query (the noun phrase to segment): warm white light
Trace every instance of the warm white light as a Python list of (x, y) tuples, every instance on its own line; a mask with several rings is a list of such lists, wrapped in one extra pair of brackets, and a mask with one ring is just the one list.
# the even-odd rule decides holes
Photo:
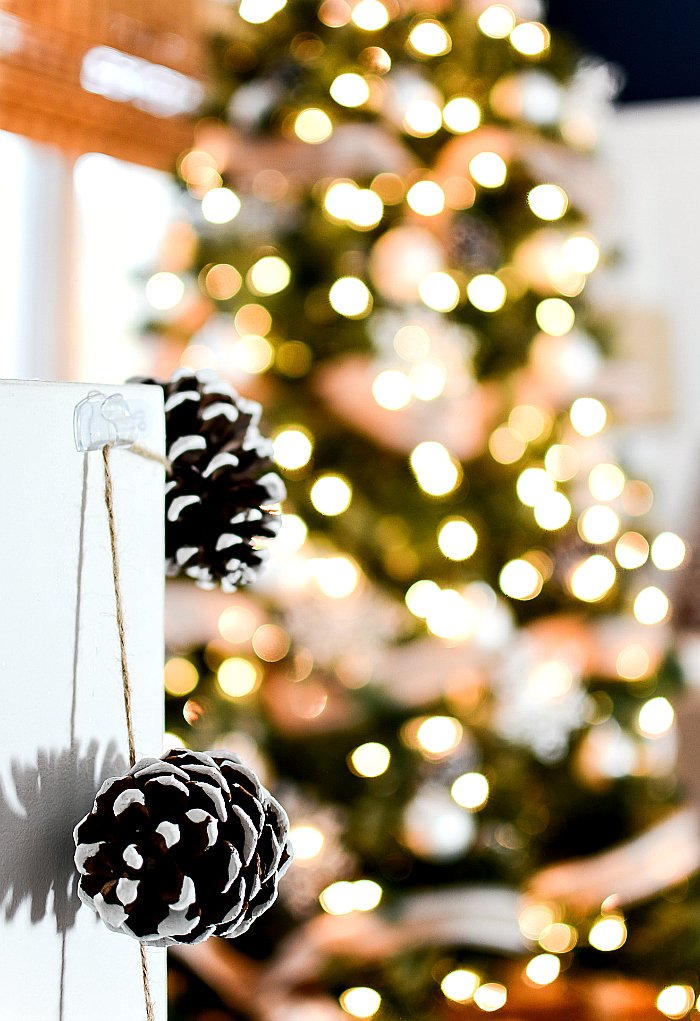
[(543, 184), (535, 187), (527, 194), (528, 203), (534, 214), (541, 219), (550, 221), (558, 219), (565, 213), (568, 206), (568, 197), (561, 187), (551, 184)]
[(444, 995), (449, 999), (459, 1003), (464, 1003), (472, 998), (480, 982), (479, 977), (475, 973), (465, 969), (455, 969), (444, 977), (441, 982), (441, 989)]
[(508, 420), (509, 427), (519, 433), (525, 441), (531, 441), (538, 438), (544, 431), (548, 423), (544, 413), (537, 407), (530, 405), (517, 405), (511, 410)]
[(358, 774), (365, 777), (376, 777), (384, 773), (389, 766), (390, 754), (388, 747), (376, 742), (368, 742), (358, 747), (350, 753), (350, 759), (353, 770)]
[(518, 460), (525, 452), (526, 444), (521, 435), (507, 426), (499, 426), (491, 435), (489, 439), (489, 451), (496, 461), (503, 464), (511, 464)]
[(358, 27), (367, 31), (375, 31), (384, 27), (389, 22), (389, 16), (387, 10), (379, 0), (361, 0), (354, 8), (351, 15), (353, 23)]
[(322, 834), (319, 830), (311, 826), (301, 825), (292, 828), (288, 834), (292, 844), (295, 858), (306, 860), (313, 858), (320, 852), (323, 845), (324, 839)]
[(409, 133), (417, 137), (427, 137), (438, 131), (442, 124), (442, 113), (439, 107), (430, 100), (415, 100), (407, 109), (404, 116), (404, 126)]
[(590, 472), (588, 482), (589, 488), (595, 499), (604, 502), (615, 498), (621, 494), (625, 484), (625, 476), (622, 470), (615, 464), (602, 463), (595, 466)]
[(356, 904), (356, 909), (362, 911), (369, 911), (377, 907), (381, 900), (382, 896), (382, 888), (375, 881), (364, 879), (354, 881), (353, 885)]
[(244, 658), (238, 657), (232, 657), (223, 661), (217, 670), (217, 682), (222, 691), (231, 698), (243, 697), (253, 691), (257, 686), (261, 678), (260, 673), (255, 664)]
[(430, 349), (430, 337), (424, 329), (416, 325), (408, 325), (398, 330), (394, 338), (394, 347), (398, 355), (410, 361), (417, 361), (428, 356)]
[(601, 951), (613, 951), (621, 947), (626, 940), (627, 932), (625, 924), (622, 918), (618, 916), (600, 918), (592, 927), (588, 937), (590, 945)]
[(234, 192), (226, 187), (211, 189), (203, 198), (201, 206), (203, 216), (210, 222), (219, 224), (231, 221), (239, 212), (241, 205), (240, 201)]
[(268, 339), (253, 335), (240, 337), (233, 347), (233, 356), (238, 365), (246, 372), (252, 374), (258, 374), (265, 371), (272, 363), (274, 359), (274, 350)]
[(313, 449), (311, 440), (306, 432), (298, 428), (288, 428), (278, 433), (273, 442), (274, 458), (280, 467), (290, 470), (296, 470), (307, 464)]
[(612, 509), (603, 505), (596, 505), (585, 511), (579, 518), (578, 529), (583, 539), (595, 544), (601, 544), (609, 541), (616, 535), (619, 528), (619, 518)]
[(599, 259), (599, 249), (591, 238), (584, 236), (574, 236), (565, 242), (562, 250), (565, 263), (572, 269), (578, 272), (586, 274), (591, 272), (597, 264)]
[(458, 284), (449, 274), (442, 272), (434, 272), (427, 275), (421, 282), (419, 286), (419, 295), (425, 304), (437, 311), (447, 312), (455, 308), (459, 301), (460, 293)]
[(570, 419), (577, 432), (584, 436), (590, 436), (600, 431), (605, 424), (607, 416), (604, 406), (594, 398), (583, 397), (577, 399), (572, 405), (570, 411)]
[(450, 717), (440, 716), (433, 716), (424, 721), (418, 729), (416, 737), (420, 745), (429, 753), (439, 755), (444, 753), (456, 746), (462, 735), (462, 727), (458, 720)]
[(659, 1011), (669, 1018), (677, 1019), (685, 1016), (691, 1009), (695, 1000), (695, 994), (692, 986), (682, 985), (672, 985), (663, 989), (659, 994), (656, 1001), (656, 1005)]
[(278, 293), (288, 286), (291, 278), (290, 266), (279, 256), (264, 256), (255, 263), (249, 271), (248, 282), (254, 292), (261, 295), (269, 295)]
[(505, 38), (510, 34), (515, 25), (515, 16), (508, 6), (497, 4), (489, 7), (482, 13), (477, 22), (478, 26), (482, 33), (492, 38)]
[(489, 794), (489, 784), (487, 778), (478, 772), (469, 772), (458, 777), (454, 782), (451, 788), (451, 794), (455, 801), (463, 807), (473, 811), (482, 807), (487, 802)]
[(615, 578), (615, 569), (607, 557), (596, 553), (577, 568), (571, 576), (570, 589), (578, 599), (582, 599), (586, 602), (596, 602), (604, 596), (614, 584)]
[(465, 133), (473, 130), (479, 126), (481, 116), (480, 109), (474, 101), (466, 97), (455, 97), (446, 104), (442, 112), (443, 121), (445, 126), (454, 133)]
[(338, 915), (349, 913), (354, 910), (365, 911), (371, 911), (380, 903), (382, 896), (382, 889), (378, 884), (370, 880), (359, 880), (354, 882), (340, 881), (332, 884), (320, 893), (319, 900), (326, 913)]
[(637, 644), (633, 644), (625, 647), (620, 652), (617, 658), (616, 667), (618, 674), (625, 679), (630, 680), (636, 680), (646, 675), (648, 671), (650, 663), (649, 655), (643, 647)]
[(405, 600), (407, 607), (414, 616), (425, 618), (429, 615), (432, 605), (439, 596), (441, 591), (436, 583), (430, 580), (420, 580), (412, 585), (406, 593)]
[(308, 530), (306, 525), (301, 518), (293, 514), (283, 514), (281, 527), (274, 541), (274, 548), (280, 552), (294, 552), (302, 547), (306, 539)]
[(550, 660), (540, 663), (532, 669), (528, 677), (528, 688), (544, 700), (555, 700), (562, 697), (571, 689), (573, 682), (573, 673), (566, 663), (556, 660)]
[(561, 965), (559, 957), (549, 954), (541, 954), (531, 959), (525, 969), (525, 973), (528, 979), (537, 985), (543, 986), (551, 983), (558, 977)]
[(349, 318), (362, 316), (368, 313), (372, 304), (372, 298), (369, 290), (360, 278), (348, 276), (339, 278), (330, 288), (329, 297), (330, 304), (336, 312)]
[(451, 459), (447, 450), (439, 443), (432, 441), (427, 441), (418, 445), (412, 452), (410, 456), (410, 463), (419, 484), (422, 489), (431, 495), (443, 495), (451, 491), (456, 485), (459, 480), (460, 474), (458, 467)]
[(329, 474), (320, 477), (314, 484), (310, 493), (310, 498), (313, 505), (318, 512), (328, 516), (334, 516), (346, 510), (350, 503), (352, 496), (352, 489), (345, 480), (335, 475)]
[(531, 904), (524, 908), (518, 918), (518, 924), (521, 931), (528, 939), (534, 940), (538, 939), (544, 930), (552, 925), (555, 920), (556, 915), (552, 907), (546, 904)]
[[(367, 1018), (373, 1016), (379, 1008), (381, 1001), (381, 997), (379, 993), (368, 987), (353, 987), (342, 993), (339, 999), (341, 1006), (347, 1013), (360, 1018)], [(370, 3), (374, 0), (361, 0), (360, 6), (364, 3)]]
[(678, 535), (670, 532), (663, 532), (653, 541), (651, 549), (651, 556), (654, 563), (659, 569), (670, 570), (680, 566), (685, 556), (685, 545)]
[(575, 317), (574, 311), (570, 304), (561, 298), (548, 298), (541, 301), (537, 306), (535, 312), (536, 321), (543, 332), (556, 336), (562, 336), (569, 332), (574, 325)]
[(665, 594), (655, 586), (649, 586), (642, 590), (637, 596), (634, 602), (634, 615), (640, 623), (652, 625), (661, 622), (667, 615), (669, 608), (669, 601)]
[(175, 657), (168, 660), (163, 671), (164, 688), (167, 693), (174, 696), (181, 696), (191, 693), (198, 684), (199, 676), (197, 669), (190, 661), (179, 657)]
[(412, 395), (412, 387), (410, 381), (402, 372), (395, 370), (387, 370), (377, 375), (372, 388), (373, 396), (378, 404), (386, 409), (393, 410), (403, 407), (408, 403)]
[(478, 987), (474, 994), (474, 1003), (484, 1011), (491, 1012), (498, 1010), (506, 1003), (507, 997), (507, 992), (506, 987), (499, 983), (493, 982), (482, 984)]
[(241, 18), (251, 24), (261, 24), (269, 20), (286, 5), (287, 0), (241, 0), (238, 11)]
[(426, 21), (418, 24), (410, 33), (409, 40), (415, 50), (427, 56), (435, 56), (444, 54), (450, 51), (452, 44), (450, 37), (442, 25), (435, 21)]
[(447, 638), (454, 638), (471, 632), (475, 622), (475, 610), (458, 592), (452, 589), (446, 589), (441, 591), (439, 595), (431, 606), (425, 622), (429, 630), (438, 637)]
[(571, 504), (565, 495), (559, 492), (553, 492), (547, 494), (537, 501), (534, 506), (534, 516), (537, 523), (543, 529), (552, 531), (563, 527), (571, 517)]
[(570, 589), (576, 597), (587, 602), (595, 602), (603, 598), (615, 582), (616, 574), (615, 567), (609, 559), (601, 555), (597, 554), (588, 558), (574, 571), (570, 581)]
[(316, 108), (309, 108), (300, 112), (297, 116), (294, 123), (294, 131), (299, 139), (310, 144), (320, 144), (329, 138), (333, 131), (333, 124), (325, 112)]
[(634, 569), (640, 567), (646, 562), (649, 552), (648, 541), (638, 532), (626, 532), (618, 541), (615, 548), (615, 554), (619, 564), (626, 569)]
[(554, 482), (549, 474), (541, 468), (528, 468), (523, 471), (518, 478), (516, 485), (517, 495), (523, 504), (534, 507), (543, 497), (554, 492)]
[(438, 545), (443, 554), (451, 560), (460, 561), (469, 558), (476, 549), (478, 539), (476, 531), (468, 522), (462, 519), (452, 519), (444, 523), (440, 528), (438, 534)]
[(367, 230), (377, 225), (383, 217), (384, 206), (380, 197), (370, 189), (354, 189), (346, 214), (345, 219), (353, 226), (362, 230)]
[(150, 277), (146, 285), (146, 296), (150, 304), (156, 309), (163, 310), (174, 307), (181, 299), (184, 293), (184, 285), (181, 279), (173, 273), (165, 272), (159, 272)]
[(446, 381), (446, 377), (444, 371), (433, 363), (421, 363), (413, 367), (408, 374), (413, 393), (417, 398), (426, 401), (436, 398), (443, 391)]
[(490, 274), (480, 274), (472, 278), (467, 287), (467, 295), (472, 305), (481, 311), (490, 312), (498, 311), (504, 305), (507, 295), (506, 288), (497, 276)]
[(346, 181), (339, 181), (331, 186), (326, 193), (324, 200), (324, 206), (329, 213), (336, 218), (342, 220), (349, 218), (358, 188), (354, 183)]
[(224, 263), (220, 263), (212, 266), (206, 273), (204, 280), (206, 291), (216, 300), (227, 300), (232, 297), (239, 291), (242, 284), (242, 277), (232, 265)]
[(514, 48), (524, 55), (533, 56), (542, 53), (549, 44), (549, 34), (546, 28), (538, 23), (530, 23), (526, 22), (516, 26), (510, 33), (510, 41)]
[(497, 188), (505, 182), (507, 174), (507, 167), (503, 159), (494, 152), (483, 152), (474, 156), (468, 165), (472, 178), (484, 187)]
[(526, 560), (516, 559), (506, 564), (501, 571), (499, 578), (499, 585), (504, 594), (512, 598), (528, 600), (536, 597), (542, 589), (543, 579), (539, 571)]
[(638, 721), (640, 732), (650, 736), (658, 736), (669, 730), (674, 721), (674, 709), (665, 697), (655, 697), (646, 702), (639, 712)]
[(566, 444), (555, 444), (546, 451), (544, 460), (546, 470), (554, 480), (559, 482), (569, 480), (577, 473), (579, 465), (579, 457), (575, 450)]
[(347, 559), (343, 557), (332, 557), (321, 559), (317, 566), (316, 575), (320, 589), (328, 596), (335, 599), (343, 598), (351, 593), (357, 585), (358, 575), (356, 567)]
[(542, 948), (551, 953), (566, 953), (572, 949), (577, 944), (578, 936), (576, 929), (564, 923), (559, 922), (555, 922), (546, 926), (539, 935), (538, 940)]
[(351, 108), (361, 106), (369, 97), (369, 88), (366, 81), (360, 75), (353, 73), (344, 73), (337, 76), (333, 81), (330, 87), (330, 96), (340, 105)]
[(409, 190), (406, 197), (408, 204), (419, 214), (426, 216), (436, 215), (443, 210), (445, 203), (444, 192), (437, 183), (427, 180), (416, 182)]

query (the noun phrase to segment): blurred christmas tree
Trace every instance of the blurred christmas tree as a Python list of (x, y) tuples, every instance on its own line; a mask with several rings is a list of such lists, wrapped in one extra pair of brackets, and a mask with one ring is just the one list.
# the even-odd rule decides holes
[[(232, 946), (206, 943), (181, 955), (217, 991), (233, 1016), (258, 1019), (453, 1018), (497, 1010), (502, 1017), (655, 1016), (657, 992), (662, 1013), (681, 1018), (695, 1001), (700, 931), (689, 877), (700, 863), (695, 809), (679, 807), (673, 698), (682, 682), (671, 647), (665, 573), (683, 562), (685, 546), (673, 533), (649, 534), (650, 489), (618, 463), (615, 392), (604, 386), (604, 337), (583, 295), (600, 253), (585, 224), (608, 184), (592, 157), (594, 105), (604, 99), (606, 76), (549, 35), (537, 0), (498, 5), (441, 2), (241, 0), (240, 6), (212, 3), (211, 112), (197, 124), (194, 147), (179, 160), (183, 218), (173, 225), (146, 293), (162, 314), (151, 326), (155, 372), (216, 366), (244, 395), (260, 400), (289, 493), (267, 575), (246, 593), (196, 592), (180, 581), (171, 585), (166, 719), (173, 737), (195, 747), (228, 746), (257, 768), (291, 813), (296, 855), (276, 907)], [(173, 1019), (220, 1016), (190, 991), (173, 997)], [(654, 988), (632, 984), (635, 974), (654, 981)], [(188, 980), (173, 971), (175, 992)]]

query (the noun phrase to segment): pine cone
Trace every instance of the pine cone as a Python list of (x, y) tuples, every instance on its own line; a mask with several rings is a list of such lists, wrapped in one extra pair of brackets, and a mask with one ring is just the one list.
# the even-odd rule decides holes
[(95, 910), (111, 930), (125, 933), (153, 946), (163, 947), (176, 943), (197, 943), (212, 935), (231, 937), (240, 935), (276, 900), (278, 880), (293, 859), (287, 835), (288, 820), (284, 810), (236, 755), (223, 752), (207, 753), (178, 748), (159, 758), (142, 758), (124, 776), (107, 779), (98, 792), (91, 812), (74, 828), (75, 862), (80, 875), (78, 893), (81, 901)]
[(212, 588), (219, 582), (227, 593), (251, 581), (268, 556), (268, 550), (254, 547), (255, 538), (273, 538), (279, 531), (282, 516), (266, 509), (286, 498), (285, 485), (274, 472), (261, 473), (272, 464), (272, 442), (260, 435), (257, 426), (261, 411), (259, 403), (240, 397), (227, 381), (219, 379), (211, 369), (193, 372), (185, 368), (177, 370), (166, 383), (143, 377), (133, 381), (161, 385), (165, 396), (166, 450), (174, 472), (166, 484), (166, 573), (172, 577), (182, 572), (195, 579), (199, 587)]

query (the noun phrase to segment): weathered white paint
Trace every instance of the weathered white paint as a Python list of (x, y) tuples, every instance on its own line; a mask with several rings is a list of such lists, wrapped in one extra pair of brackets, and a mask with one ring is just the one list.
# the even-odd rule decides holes
[[(72, 410), (95, 387), (85, 384), (0, 381), (0, 810), (0, 1017), (5, 1021), (137, 1021), (146, 1018), (138, 942), (107, 930), (85, 906), (76, 910), (71, 894), (74, 881), (72, 829), (91, 803), (102, 775), (120, 771), (128, 755), (101, 452), (77, 453), (73, 439)], [(111, 453), (137, 755), (160, 754), (162, 729), (163, 567), (163, 468), (124, 449)], [(164, 445), (162, 393), (158, 387), (100, 385), (99, 390), (147, 400), (153, 410), (154, 428), (143, 444), (161, 453)], [(147, 952), (158, 1021), (165, 1019), (165, 951)]]

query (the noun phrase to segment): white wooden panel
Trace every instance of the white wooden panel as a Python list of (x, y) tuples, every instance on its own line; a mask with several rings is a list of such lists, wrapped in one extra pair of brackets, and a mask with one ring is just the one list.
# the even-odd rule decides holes
[[(72, 830), (90, 805), (101, 779), (126, 767), (128, 752), (101, 452), (77, 453), (71, 421), (75, 405), (96, 387), (86, 384), (0, 381), (0, 674), (0, 1017), (5, 1021), (143, 1021), (145, 1009), (138, 942), (108, 929), (76, 898)], [(111, 457), (137, 755), (160, 755), (162, 730), (163, 566), (163, 468), (124, 449), (114, 449)], [(161, 388), (131, 385), (98, 387), (105, 394), (117, 392), (150, 403), (155, 425), (143, 444), (161, 453), (165, 444)], [(147, 952), (157, 1019), (165, 1019), (165, 951)]]

